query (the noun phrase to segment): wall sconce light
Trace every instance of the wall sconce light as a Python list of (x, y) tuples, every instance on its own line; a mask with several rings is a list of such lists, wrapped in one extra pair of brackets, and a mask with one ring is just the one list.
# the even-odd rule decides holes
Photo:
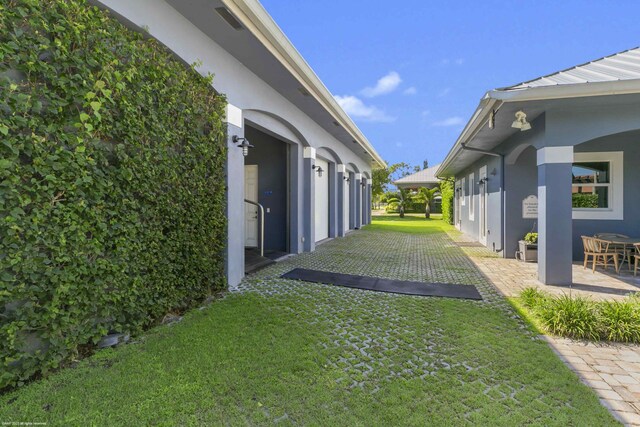
[(360, 185), (364, 188), (365, 186), (366, 188), (366, 183), (365, 181), (361, 181)]
[(483, 178), (479, 180), (479, 184), (482, 185), (486, 184), (487, 181), (488, 183), (488, 178)]
[(344, 181), (349, 182), (350, 180), (350, 178), (346, 176), (343, 176)]
[(531, 126), (529, 122), (527, 122), (526, 117), (526, 113), (525, 113), (521, 110), (515, 113), (515, 120), (512, 124), (512, 128), (520, 129), (521, 131), (525, 131), (531, 129)]
[(318, 175), (318, 177), (322, 177), (322, 175), (324, 171), (320, 166), (313, 165), (312, 168), (312, 169), (316, 171)]
[(248, 154), (248, 149), (250, 148), (254, 148), (247, 139), (243, 137), (239, 137), (238, 135), (234, 135), (231, 140), (235, 143), (239, 143), (238, 147), (242, 149), (242, 153), (245, 158)]

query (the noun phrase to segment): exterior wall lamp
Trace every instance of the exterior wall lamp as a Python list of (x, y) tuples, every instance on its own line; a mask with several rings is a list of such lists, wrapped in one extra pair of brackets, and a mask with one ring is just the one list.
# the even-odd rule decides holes
[(347, 182), (351, 181), (350, 180), (350, 178), (346, 176), (343, 176), (343, 180)]
[(243, 137), (239, 137), (238, 135), (234, 135), (231, 140), (235, 143), (239, 143), (238, 147), (242, 149), (242, 153), (245, 158), (248, 154), (248, 149), (250, 148), (254, 148), (254, 147), (247, 139)]
[(366, 182), (364, 181), (363, 181), (359, 184), (364, 188), (366, 186)]
[(521, 131), (525, 131), (531, 129), (531, 126), (529, 122), (527, 122), (526, 117), (526, 112), (525, 114), (522, 110), (515, 112), (515, 120), (512, 124), (512, 128), (520, 129)]
[(312, 169), (316, 171), (318, 175), (318, 177), (322, 177), (322, 175), (324, 171), (320, 166), (313, 165), (312, 168)]

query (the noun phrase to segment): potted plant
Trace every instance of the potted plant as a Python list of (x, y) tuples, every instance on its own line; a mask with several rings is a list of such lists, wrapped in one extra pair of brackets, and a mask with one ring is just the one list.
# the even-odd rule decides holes
[(517, 258), (518, 258), (525, 262), (537, 262), (538, 258), (537, 253), (538, 233), (530, 232), (525, 235), (524, 239), (519, 241), (519, 252)]

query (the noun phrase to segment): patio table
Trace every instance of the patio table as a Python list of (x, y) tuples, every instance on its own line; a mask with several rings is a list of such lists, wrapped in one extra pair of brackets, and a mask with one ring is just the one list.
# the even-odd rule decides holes
[(627, 249), (633, 249), (633, 245), (640, 242), (640, 237), (625, 237), (627, 238), (619, 237), (607, 237), (609, 238), (603, 239), (613, 244), (622, 246), (625, 254), (620, 264), (620, 268), (626, 259), (630, 269), (631, 266), (631, 259), (626, 254)]

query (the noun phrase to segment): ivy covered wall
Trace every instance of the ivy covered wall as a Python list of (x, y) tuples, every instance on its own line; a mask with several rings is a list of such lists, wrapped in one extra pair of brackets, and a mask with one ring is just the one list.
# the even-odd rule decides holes
[(109, 331), (137, 332), (169, 311), (186, 309), (216, 290), (224, 288), (223, 249), (226, 242), (224, 170), (226, 144), (222, 121), (225, 99), (212, 90), (210, 77), (203, 77), (176, 59), (161, 44), (123, 27), (106, 12), (88, 5), (84, 0), (8, 0), (0, 3), (0, 388), (18, 384), (35, 374), (57, 367), (75, 354), (84, 345), (94, 343)]

